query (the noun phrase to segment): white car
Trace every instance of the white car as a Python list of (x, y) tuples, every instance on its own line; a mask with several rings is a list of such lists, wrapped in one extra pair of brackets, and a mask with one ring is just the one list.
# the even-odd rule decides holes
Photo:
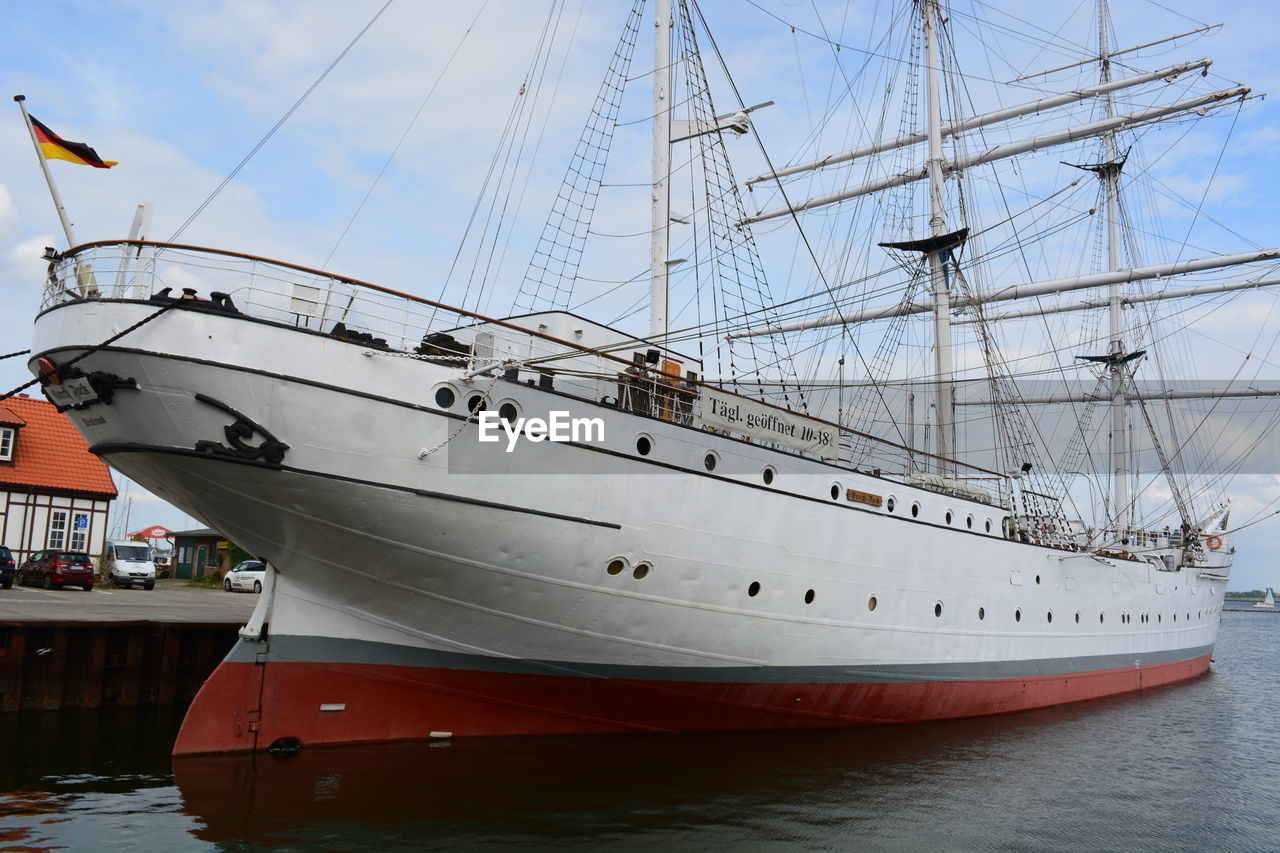
[(249, 560), (242, 562), (229, 571), (225, 577), (223, 586), (225, 591), (251, 591), (255, 593), (261, 593), (265, 576), (265, 564), (261, 561)]

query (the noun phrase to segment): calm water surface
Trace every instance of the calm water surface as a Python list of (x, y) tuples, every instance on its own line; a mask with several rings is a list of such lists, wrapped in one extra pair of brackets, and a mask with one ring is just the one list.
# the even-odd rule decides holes
[(0, 760), (0, 844), (5, 849), (208, 851), (304, 850), (401, 851), (429, 849), (732, 850), (1272, 851), (1280, 848), (1280, 733), (1275, 671), (1280, 640), (1280, 614), (1225, 612), (1213, 672), (1188, 684), (1084, 704), (983, 720), (812, 733), (498, 739), (305, 751), (291, 758), (168, 759), (180, 715), (163, 711), (30, 713), (0, 717), (6, 759)]

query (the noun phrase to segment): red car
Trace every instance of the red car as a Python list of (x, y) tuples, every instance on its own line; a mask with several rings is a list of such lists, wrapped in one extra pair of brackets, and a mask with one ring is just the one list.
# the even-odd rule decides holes
[(95, 568), (87, 553), (53, 549), (35, 553), (17, 569), (16, 580), (19, 585), (27, 585), (41, 581), (45, 589), (60, 589), (66, 584), (77, 585), (87, 592), (93, 589), (95, 574)]

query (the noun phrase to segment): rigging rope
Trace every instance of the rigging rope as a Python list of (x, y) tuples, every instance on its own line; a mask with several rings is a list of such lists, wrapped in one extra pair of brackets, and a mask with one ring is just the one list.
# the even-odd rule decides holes
[(394, 0), (387, 0), (384, 4), (284, 114), (232, 170), (211, 193), (169, 238), (166, 242), (174, 242), (236, 176), (306, 100), (389, 7)]

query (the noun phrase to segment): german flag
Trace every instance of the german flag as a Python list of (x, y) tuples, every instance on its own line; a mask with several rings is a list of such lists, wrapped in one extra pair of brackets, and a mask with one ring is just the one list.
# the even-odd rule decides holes
[(108, 168), (117, 165), (117, 161), (103, 161), (93, 148), (83, 143), (64, 140), (32, 116), (29, 116), (33, 126), (40, 150), (45, 159), (60, 159), (78, 164), (87, 165), (97, 168)]

